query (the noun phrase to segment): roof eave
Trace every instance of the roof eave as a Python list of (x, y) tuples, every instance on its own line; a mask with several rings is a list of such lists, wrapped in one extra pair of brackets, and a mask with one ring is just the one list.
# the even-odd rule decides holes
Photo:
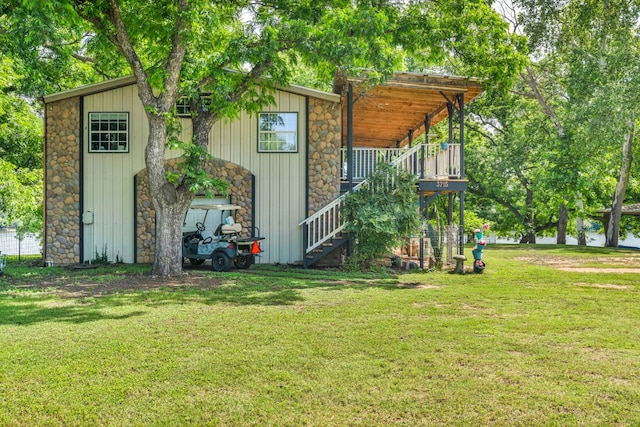
[(82, 86), (73, 89), (44, 96), (43, 99), (45, 104), (78, 96), (90, 95), (127, 86), (132, 85), (136, 83), (136, 78), (132, 75), (113, 79), (97, 83)]
[[(90, 95), (131, 85), (136, 84), (135, 76), (131, 75), (101, 82), (82, 86), (73, 89), (44, 96), (43, 99), (45, 103), (49, 103), (78, 96)], [(288, 87), (277, 87), (278, 90), (284, 91), (303, 96), (307, 96), (321, 99), (336, 103), (340, 103), (340, 97), (339, 95), (297, 85), (291, 85)]]

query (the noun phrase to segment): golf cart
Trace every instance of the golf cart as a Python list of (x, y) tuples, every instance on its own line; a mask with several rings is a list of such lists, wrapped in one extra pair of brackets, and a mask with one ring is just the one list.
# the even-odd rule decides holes
[[(242, 227), (241, 223), (236, 223), (233, 216), (240, 206), (229, 204), (203, 204), (191, 206), (191, 210), (204, 210), (204, 219), (195, 223), (195, 230), (183, 232), (182, 245), (182, 257), (188, 259), (192, 265), (199, 265), (210, 259), (212, 263), (212, 270), (223, 272), (229, 270), (233, 262), (238, 269), (246, 269), (255, 263), (255, 257), (262, 251), (258, 242), (265, 239), (262, 237), (241, 237)], [(204, 237), (206, 229), (205, 224), (211, 210), (221, 216), (221, 222), (210, 236)]]

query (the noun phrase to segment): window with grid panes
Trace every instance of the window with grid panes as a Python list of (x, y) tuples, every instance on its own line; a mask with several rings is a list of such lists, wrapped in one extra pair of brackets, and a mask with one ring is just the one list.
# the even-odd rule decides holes
[(297, 113), (291, 112), (282, 112), (278, 113), (260, 113), (258, 123), (259, 129), (258, 152), (275, 152), (294, 153), (298, 151), (297, 130), (298, 132), (298, 117)]
[(129, 113), (125, 112), (101, 112), (99, 113), (89, 113), (89, 152), (129, 152)]

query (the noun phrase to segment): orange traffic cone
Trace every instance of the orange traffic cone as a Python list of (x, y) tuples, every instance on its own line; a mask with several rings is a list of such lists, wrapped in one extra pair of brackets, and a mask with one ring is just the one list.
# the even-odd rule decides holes
[(261, 251), (258, 241), (256, 241), (252, 244), (251, 249), (251, 253), (252, 255), (256, 255), (260, 253)]

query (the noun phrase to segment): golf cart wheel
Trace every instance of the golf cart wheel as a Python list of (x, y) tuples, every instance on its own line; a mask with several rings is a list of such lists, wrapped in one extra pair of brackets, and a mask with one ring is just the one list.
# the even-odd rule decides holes
[(223, 252), (217, 252), (212, 255), (212, 270), (220, 272), (224, 272), (229, 270), (231, 266), (231, 258)]
[(250, 254), (250, 255), (239, 256), (234, 260), (235, 266), (239, 269), (247, 269), (252, 265), (255, 263), (255, 259), (254, 255)]
[(205, 261), (205, 259), (199, 258), (189, 258), (190, 263), (195, 266), (197, 266), (203, 264)]

